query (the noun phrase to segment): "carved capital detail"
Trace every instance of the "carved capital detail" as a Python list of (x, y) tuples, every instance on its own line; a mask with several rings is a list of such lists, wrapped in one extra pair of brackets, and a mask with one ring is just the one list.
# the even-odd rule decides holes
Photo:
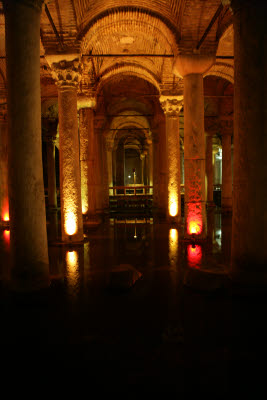
[(53, 77), (56, 81), (56, 83), (59, 88), (70, 87), (75, 87), (77, 88), (81, 78), (81, 69), (79, 61), (77, 60), (69, 61), (63, 60), (55, 64), (54, 62), (52, 65), (52, 75)]
[(182, 96), (161, 96), (159, 100), (160, 100), (161, 106), (163, 110), (165, 115), (170, 118), (178, 118), (180, 111), (182, 107)]

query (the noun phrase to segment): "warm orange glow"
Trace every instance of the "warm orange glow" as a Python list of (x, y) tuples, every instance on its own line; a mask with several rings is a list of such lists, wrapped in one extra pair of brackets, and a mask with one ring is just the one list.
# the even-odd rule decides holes
[(4, 222), (5, 221), (9, 221), (9, 212), (5, 212), (4, 216), (3, 217)]
[(191, 203), (187, 205), (188, 210), (187, 217), (187, 232), (190, 234), (200, 235), (202, 233), (203, 227), (201, 204), (202, 203)]
[(5, 243), (8, 245), (10, 244), (10, 230), (5, 229), (3, 234)]
[(191, 244), (187, 246), (187, 253), (188, 265), (189, 267), (199, 269), (201, 265), (202, 257), (202, 249), (200, 245), (193, 245)]
[(169, 232), (169, 257), (170, 265), (175, 265), (177, 261), (178, 255), (178, 230), (176, 229), (170, 229)]
[(67, 251), (66, 256), (67, 276), (68, 283), (71, 287), (75, 287), (77, 284), (79, 279), (78, 266), (79, 268), (78, 259), (78, 255), (77, 251)]
[(78, 257), (77, 251), (68, 251), (66, 255), (66, 258), (67, 266), (71, 269), (75, 267), (77, 263)]
[(77, 216), (75, 216), (74, 212), (70, 211), (68, 212), (66, 212), (65, 221), (65, 230), (67, 234), (71, 236), (77, 232)]
[(178, 202), (177, 195), (175, 193), (171, 193), (169, 199), (169, 212), (170, 216), (174, 217), (177, 216), (178, 212)]

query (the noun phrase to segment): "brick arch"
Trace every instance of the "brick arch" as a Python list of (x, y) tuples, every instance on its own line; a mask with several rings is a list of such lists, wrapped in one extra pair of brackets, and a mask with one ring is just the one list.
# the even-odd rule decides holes
[(124, 79), (128, 76), (135, 76), (149, 82), (150, 83), (156, 88), (159, 93), (160, 90), (159, 81), (157, 81), (153, 74), (148, 71), (140, 66), (132, 65), (120, 65), (115, 68), (110, 70), (104, 75), (102, 76), (99, 84), (97, 88), (97, 94), (98, 94), (106, 83), (111, 81), (115, 78), (118, 82), (122, 79)]
[(214, 76), (225, 79), (233, 84), (234, 82), (234, 66), (230, 64), (225, 63), (221, 63), (217, 62), (219, 63), (215, 63), (211, 68), (204, 76), (205, 77), (210, 76)]

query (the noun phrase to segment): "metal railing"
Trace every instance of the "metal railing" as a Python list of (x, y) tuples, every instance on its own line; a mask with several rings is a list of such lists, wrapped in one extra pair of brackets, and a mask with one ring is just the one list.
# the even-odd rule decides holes
[(144, 186), (139, 185), (137, 186), (117, 186), (109, 187), (109, 195), (112, 196), (136, 196), (153, 195), (153, 186), (144, 185)]

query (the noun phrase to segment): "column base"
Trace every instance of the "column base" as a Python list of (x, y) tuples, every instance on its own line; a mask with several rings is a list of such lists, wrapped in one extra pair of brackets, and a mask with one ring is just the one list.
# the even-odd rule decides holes
[(206, 205), (208, 208), (212, 208), (216, 207), (216, 203), (215, 205), (214, 201), (208, 201), (207, 200)]

